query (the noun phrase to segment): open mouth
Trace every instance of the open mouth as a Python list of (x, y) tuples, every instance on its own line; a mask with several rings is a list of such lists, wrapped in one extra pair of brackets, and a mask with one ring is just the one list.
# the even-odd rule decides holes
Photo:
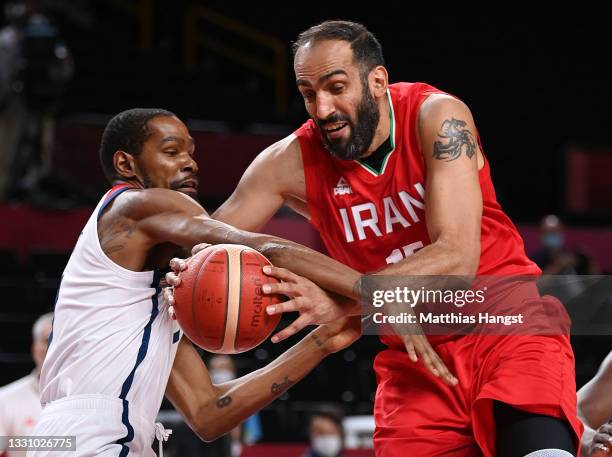
[(328, 125), (324, 128), (327, 133), (332, 133), (340, 131), (342, 129), (348, 125), (348, 123), (346, 122), (337, 122)]

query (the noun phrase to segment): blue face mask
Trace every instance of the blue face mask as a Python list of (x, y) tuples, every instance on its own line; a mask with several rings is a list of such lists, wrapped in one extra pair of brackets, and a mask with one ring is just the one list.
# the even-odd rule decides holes
[(564, 240), (562, 235), (558, 233), (548, 233), (543, 236), (542, 241), (543, 244), (546, 248), (555, 249), (562, 247)]

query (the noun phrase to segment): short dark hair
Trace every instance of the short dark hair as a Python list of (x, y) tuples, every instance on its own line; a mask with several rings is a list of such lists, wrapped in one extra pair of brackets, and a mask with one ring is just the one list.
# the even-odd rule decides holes
[(121, 150), (136, 156), (141, 152), (144, 143), (151, 133), (148, 128), (148, 121), (158, 116), (176, 117), (175, 114), (167, 110), (155, 108), (134, 108), (122, 112), (113, 117), (106, 126), (103, 133), (99, 152), (100, 160), (104, 173), (108, 180), (112, 182), (117, 177), (117, 173), (114, 167), (113, 158), (116, 151)]
[(343, 416), (340, 411), (333, 409), (323, 409), (313, 413), (310, 417), (309, 423), (309, 427), (312, 427), (314, 421), (318, 418), (323, 418), (328, 420), (334, 423), (337, 428), (340, 432), (342, 439), (344, 439), (344, 431), (342, 423), (342, 418)]
[(376, 38), (364, 25), (355, 22), (339, 20), (330, 20), (311, 27), (299, 34), (297, 39), (292, 46), (294, 56), (299, 48), (310, 42), (314, 43), (324, 40), (335, 40), (346, 41), (350, 43), (354, 61), (361, 66), (362, 75), (370, 72), (375, 66), (384, 65), (384, 60), (380, 43)]

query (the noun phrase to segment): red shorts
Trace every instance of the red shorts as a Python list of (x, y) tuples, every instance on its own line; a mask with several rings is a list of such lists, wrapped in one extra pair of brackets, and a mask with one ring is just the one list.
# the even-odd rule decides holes
[(374, 411), (376, 426), (374, 440), (377, 457), (433, 456), (495, 456), (495, 426), (492, 407), (494, 399), (525, 411), (568, 420), (575, 434), (577, 447), (582, 433), (582, 425), (576, 415), (576, 391), (573, 353), (567, 336), (496, 336), (470, 335), (435, 346), (436, 351), (459, 381), (459, 386), (449, 387), (429, 373), (421, 363), (412, 363), (403, 348), (383, 350), (376, 358), (375, 367), (378, 383)]

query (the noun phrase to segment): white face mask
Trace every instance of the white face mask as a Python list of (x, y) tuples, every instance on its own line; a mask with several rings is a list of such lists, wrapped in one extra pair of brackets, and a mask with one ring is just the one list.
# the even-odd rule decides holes
[(232, 441), (231, 445), (230, 452), (231, 457), (240, 457), (241, 453), (242, 453), (243, 447), (241, 443), (240, 442)]
[(232, 371), (225, 369), (210, 370), (210, 377), (213, 384), (221, 384), (233, 380), (235, 377)]
[(342, 442), (340, 436), (331, 434), (329, 435), (320, 435), (313, 438), (312, 443), (312, 448), (316, 453), (322, 457), (333, 457), (337, 456), (340, 452), (342, 447)]

